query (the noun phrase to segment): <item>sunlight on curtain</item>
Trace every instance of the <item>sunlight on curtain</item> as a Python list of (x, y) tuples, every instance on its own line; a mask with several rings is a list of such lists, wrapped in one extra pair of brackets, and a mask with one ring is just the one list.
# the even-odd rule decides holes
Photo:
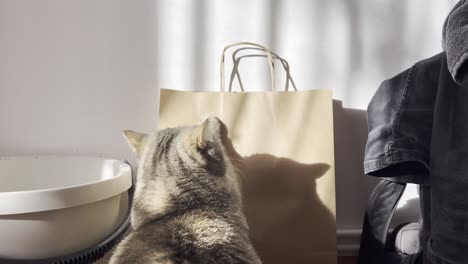
[[(407, 1), (403, 0), (384, 1), (366, 0), (332, 0), (326, 1), (314, 0), (259, 0), (255, 1), (247, 0), (228, 1), (210, 0), (191, 1), (187, 0), (157, 1), (157, 64), (158, 86), (182, 90), (219, 90), (218, 69), (220, 52), (223, 46), (236, 41), (251, 41), (266, 45), (290, 62), (293, 77), (299, 89), (309, 89), (324, 88), (333, 89), (335, 99), (343, 100), (345, 107), (364, 109), (381, 81), (400, 72), (419, 60), (429, 57), (441, 51), (441, 30), (444, 18), (456, 1), (422, 0)], [(270, 86), (266, 61), (256, 58), (242, 63), (240, 70), (247, 90), (264, 90)]]

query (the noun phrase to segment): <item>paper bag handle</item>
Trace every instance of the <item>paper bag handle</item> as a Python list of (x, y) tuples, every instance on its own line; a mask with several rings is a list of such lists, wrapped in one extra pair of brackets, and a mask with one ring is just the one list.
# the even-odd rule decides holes
[(270, 50), (264, 46), (255, 43), (249, 42), (238, 42), (225, 46), (222, 52), (220, 64), (220, 88), (221, 92), (225, 92), (225, 66), (224, 68), (225, 56), (226, 50), (232, 47), (237, 46), (248, 45), (257, 47), (264, 51), (267, 55), (268, 60), (270, 68), (271, 78), (271, 87), (272, 91), (276, 91), (275, 84), (275, 69), (274, 64), (273, 57)]
[[(289, 63), (284, 59), (279, 56), (276, 53), (272, 52), (271, 53), (273, 57), (273, 60), (279, 60), (281, 63), (283, 67), (286, 74), (286, 76), (285, 91), (289, 91), (289, 84), (291, 83), (294, 90), (295, 91), (297, 91), (297, 88), (291, 76), (290, 71)], [(232, 84), (234, 77), (235, 73), (238, 77), (238, 81), (240, 82), (239, 72), (238, 71), (238, 63), (240, 62), (240, 58), (238, 59), (236, 59), (236, 55), (239, 51), (247, 49), (258, 50), (262, 51), (264, 50), (260, 48), (248, 47), (243, 47), (245, 48), (240, 48), (236, 50), (232, 53), (232, 60), (234, 64), (234, 65), (231, 72), (231, 77), (229, 85), (229, 93), (231, 90)], [(241, 58), (246, 57), (267, 57), (267, 55), (256, 55), (250, 54), (252, 55), (245, 55), (241, 57)], [(276, 81), (276, 76), (275, 79)]]

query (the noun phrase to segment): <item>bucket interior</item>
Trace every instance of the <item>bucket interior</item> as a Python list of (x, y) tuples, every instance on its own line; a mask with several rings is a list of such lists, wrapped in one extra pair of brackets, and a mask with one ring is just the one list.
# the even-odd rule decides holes
[(62, 188), (88, 184), (101, 181), (115, 177), (122, 173), (122, 166), (127, 166), (127, 164), (117, 160), (99, 158), (83, 157), (38, 156), (40, 157), (16, 157), (0, 158), (0, 192), (5, 192), (28, 191), (49, 189)]

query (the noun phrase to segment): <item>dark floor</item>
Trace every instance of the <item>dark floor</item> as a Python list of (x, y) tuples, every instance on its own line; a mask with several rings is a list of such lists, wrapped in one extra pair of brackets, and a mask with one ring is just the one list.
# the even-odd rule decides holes
[[(356, 264), (357, 262), (357, 257), (338, 257), (338, 264)], [(106, 259), (106, 255), (104, 258), (94, 264), (103, 264), (108, 263), (108, 257)], [(111, 255), (109, 254), (107, 254), (107, 256)]]
[(357, 262), (357, 257), (338, 257), (338, 264), (356, 264)]

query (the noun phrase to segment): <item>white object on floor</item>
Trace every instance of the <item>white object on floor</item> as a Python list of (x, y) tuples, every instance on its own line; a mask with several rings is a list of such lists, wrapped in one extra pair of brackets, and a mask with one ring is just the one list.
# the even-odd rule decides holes
[(94, 245), (113, 232), (121, 223), (128, 209), (128, 197), (127, 191), (132, 185), (131, 168), (127, 163), (118, 160), (88, 157), (38, 156), (36, 157), (12, 157), (0, 158), (0, 258), (25, 259), (34, 259), (60, 256), (76, 252)]

